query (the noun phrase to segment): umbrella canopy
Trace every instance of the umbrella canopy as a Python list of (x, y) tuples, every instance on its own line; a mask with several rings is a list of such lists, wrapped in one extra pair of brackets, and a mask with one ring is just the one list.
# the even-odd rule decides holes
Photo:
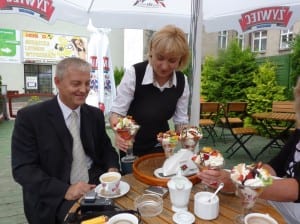
[[(50, 23), (60, 20), (86, 26), (90, 18), (96, 28), (122, 28), (145, 29), (156, 30), (167, 24), (174, 24), (183, 29), (186, 33), (190, 32), (191, 17), (194, 13), (191, 6), (193, 2), (203, 3), (203, 13), (198, 15), (202, 17), (206, 32), (211, 32), (225, 30), (236, 30), (244, 33), (247, 23), (256, 24), (256, 28), (262, 28), (263, 23), (272, 21), (279, 26), (269, 26), (269, 28), (275, 28), (290, 27), (294, 22), (300, 18), (300, 13), (293, 12), (299, 12), (300, 6), (300, 0), (228, 0), (224, 1), (216, 0), (192, 0), (188, 1), (178, 0), (88, 0), (55, 0), (33, 1), (14, 1), (0, 0), (0, 13), (21, 13), (36, 17)], [(245, 12), (253, 11), (247, 15)], [(271, 7), (282, 7), (280, 8), (269, 8)], [(285, 6), (289, 8), (281, 8)], [(259, 11), (262, 7), (263, 10)]]
[(299, 9), (300, 11), (300, 0), (227, 0), (221, 2), (217, 0), (204, 0), (204, 5), (203, 18), (206, 32), (217, 32), (223, 30), (235, 30), (240, 33), (251, 32), (260, 29), (281, 29), (290, 28), (294, 23), (300, 19)]
[(192, 37), (193, 57), (193, 75), (191, 107), (191, 124), (197, 125), (199, 118), (199, 101), (201, 65), (201, 37), (203, 24), (206, 32), (215, 32), (223, 30), (236, 30), (239, 32), (249, 32), (258, 29), (286, 29), (291, 27), (300, 17), (300, 0), (199, 0), (106, 0), (55, 0), (33, 1), (16, 1), (0, 0), (0, 13), (24, 13), (28, 15), (33, 16), (50, 23), (60, 20), (86, 26), (90, 18), (96, 28), (122, 28), (145, 29), (156, 30), (167, 24), (173, 24), (183, 29), (186, 33), (190, 33)]
[(13, 13), (24, 14), (52, 24), (58, 20), (61, 21), (69, 22), (80, 25), (87, 26), (90, 18), (96, 28), (120, 28), (145, 29), (156, 30), (167, 24), (175, 24), (183, 29), (187, 33), (189, 32), (191, 11), (189, 2), (178, 0), (95, 0), (54, 0), (32, 1), (16, 1), (0, 0), (0, 13)]

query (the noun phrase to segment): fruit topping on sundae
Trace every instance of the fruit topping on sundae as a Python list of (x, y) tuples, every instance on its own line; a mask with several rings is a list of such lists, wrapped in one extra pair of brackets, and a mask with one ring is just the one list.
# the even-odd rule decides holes
[(260, 162), (256, 164), (247, 165), (244, 163), (239, 164), (233, 167), (231, 171), (231, 178), (236, 184), (252, 187), (264, 187), (272, 184), (272, 180), (273, 180), (270, 174), (267, 169), (263, 168), (263, 164)]
[(127, 139), (131, 138), (137, 131), (139, 128), (139, 126), (131, 116), (127, 116), (125, 117), (120, 117), (118, 118), (118, 122), (115, 124), (113, 129), (119, 134), (120, 134), (122, 138)]
[(224, 158), (222, 154), (217, 150), (214, 149), (210, 147), (203, 147), (201, 151), (200, 151), (198, 155), (194, 155), (192, 158), (192, 160), (202, 169), (206, 169), (204, 168), (211, 169), (218, 169), (223, 167), (224, 163)]
[(175, 131), (169, 130), (165, 132), (159, 132), (157, 135), (157, 139), (161, 144), (165, 152), (166, 157), (170, 157), (174, 153), (174, 149), (176, 148), (178, 142), (179, 136)]
[(169, 143), (175, 142), (176, 145), (177, 143), (179, 138), (178, 134), (175, 131), (169, 130), (165, 132), (159, 132), (157, 135), (157, 139), (159, 142), (166, 141), (171, 142)]
[(194, 149), (198, 142), (202, 137), (202, 134), (198, 127), (192, 126), (188, 127), (183, 128), (180, 134), (180, 138), (182, 145), (182, 147), (187, 149), (194, 150)]

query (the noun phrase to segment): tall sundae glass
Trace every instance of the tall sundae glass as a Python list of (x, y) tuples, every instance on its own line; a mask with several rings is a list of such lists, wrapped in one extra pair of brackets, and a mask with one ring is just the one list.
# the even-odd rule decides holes
[(161, 143), (162, 147), (164, 150), (166, 158), (168, 158), (174, 154), (176, 147), (178, 143), (179, 136), (178, 135), (175, 131), (169, 130), (166, 132), (161, 132), (158, 134), (157, 135), (157, 140)]
[(181, 130), (179, 138), (182, 146), (182, 148), (187, 149), (193, 152), (194, 152), (195, 148), (199, 141), (203, 137), (202, 130), (198, 127), (192, 126), (188, 126), (190, 127), (185, 127)]
[(127, 116), (125, 117), (119, 117), (119, 119), (115, 126), (114, 127), (114, 131), (124, 139), (127, 141), (129, 146), (126, 152), (126, 156), (121, 158), (121, 161), (124, 163), (132, 163), (136, 158), (137, 157), (133, 155), (133, 148), (134, 138), (140, 126), (136, 124), (136, 123), (132, 118), (131, 116)]
[(247, 214), (251, 212), (251, 210), (254, 206), (256, 201), (259, 196), (263, 191), (265, 187), (272, 184), (272, 178), (268, 171), (262, 167), (262, 163), (247, 165), (243, 163), (234, 166), (231, 172), (231, 178), (233, 182), (236, 186), (236, 194), (240, 197), (241, 201), (242, 210), (242, 214), (238, 215), (235, 220), (237, 224), (244, 224), (244, 218)]
[[(199, 152), (199, 153), (194, 155), (192, 158), (192, 159), (199, 169), (201, 171), (211, 169), (218, 170), (223, 168), (225, 164), (225, 161), (223, 155), (217, 150), (210, 147), (203, 147)], [(210, 183), (210, 185), (215, 187), (219, 184), (216, 182), (212, 183)], [(208, 189), (207, 185), (203, 185), (203, 190), (205, 191), (209, 190)]]

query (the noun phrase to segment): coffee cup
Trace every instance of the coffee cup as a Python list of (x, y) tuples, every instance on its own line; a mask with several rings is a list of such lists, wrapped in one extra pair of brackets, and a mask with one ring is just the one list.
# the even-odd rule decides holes
[(219, 214), (219, 200), (218, 196), (213, 196), (215, 197), (211, 198), (213, 194), (212, 192), (201, 191), (203, 192), (199, 192), (194, 195), (194, 212), (196, 216), (202, 219), (207, 220), (212, 220), (217, 218)]
[(267, 214), (255, 213), (251, 213), (247, 215), (246, 215), (244, 219), (245, 224), (278, 224), (278, 222), (273, 218)]
[(122, 214), (118, 214), (113, 216), (109, 219), (108, 224), (138, 224), (139, 222), (138, 218), (134, 215), (129, 213), (120, 213)]
[(121, 178), (121, 174), (117, 172), (109, 172), (102, 174), (99, 179), (101, 183), (101, 192), (99, 192), (103, 195), (115, 195), (120, 194), (120, 190), (119, 187)]

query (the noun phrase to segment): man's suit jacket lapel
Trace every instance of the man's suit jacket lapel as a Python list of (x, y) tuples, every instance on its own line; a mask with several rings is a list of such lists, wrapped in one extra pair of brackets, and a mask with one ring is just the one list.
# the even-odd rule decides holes
[(96, 122), (91, 119), (91, 115), (88, 111), (86, 105), (83, 104), (81, 107), (81, 127), (80, 134), (82, 143), (85, 150), (87, 154), (91, 156), (92, 153), (94, 153), (90, 150), (95, 149), (95, 148), (93, 136), (94, 135), (90, 134), (94, 132), (92, 130), (93, 122)]
[(60, 108), (56, 97), (50, 101), (48, 105), (49, 106), (47, 109), (48, 115), (50, 122), (50, 126), (53, 127), (55, 132), (56, 132), (62, 143), (63, 149), (67, 151), (68, 155), (68, 159), (72, 160), (72, 137), (65, 123), (64, 117), (62, 112)]

